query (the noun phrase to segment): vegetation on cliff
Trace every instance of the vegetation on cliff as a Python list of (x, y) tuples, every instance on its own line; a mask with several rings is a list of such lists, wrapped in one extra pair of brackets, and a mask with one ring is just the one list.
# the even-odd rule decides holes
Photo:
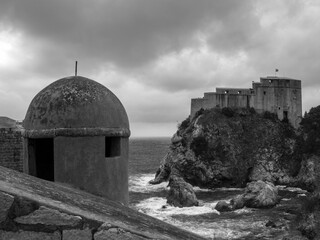
[(299, 129), (295, 129), (287, 122), (281, 121), (272, 113), (257, 114), (253, 109), (233, 109), (229, 108), (205, 110), (200, 110), (191, 120), (190, 116), (180, 124), (177, 131), (172, 138), (169, 151), (162, 161), (154, 179), (151, 183), (156, 184), (168, 180), (174, 188), (170, 189), (169, 203), (178, 206), (185, 206), (184, 202), (177, 201), (176, 196), (180, 199), (186, 199), (187, 206), (199, 204), (191, 191), (190, 185), (206, 188), (227, 187), (243, 187), (247, 185), (244, 194), (237, 196), (228, 203), (221, 200), (215, 207), (220, 211), (231, 211), (244, 206), (261, 208), (274, 206), (279, 201), (276, 184), (301, 187), (314, 194), (297, 199), (296, 213), (297, 219), (293, 220), (289, 233), (294, 232), (292, 236), (296, 237), (295, 229), (299, 229), (301, 233), (309, 239), (317, 239), (320, 235), (320, 173), (320, 105), (307, 112), (302, 119)]
[(168, 180), (172, 169), (176, 169), (187, 183), (204, 188), (227, 187), (244, 187), (248, 181), (262, 180), (278, 184), (288, 183), (291, 177), (297, 175), (300, 167), (301, 156), (297, 146), (299, 141), (294, 129), (287, 123), (279, 121), (275, 115), (270, 113), (258, 114), (252, 109), (238, 109), (224, 108), (222, 109), (200, 110), (193, 119), (188, 118), (180, 124), (177, 131), (173, 137), (169, 152), (163, 160), (154, 180), (152, 183), (157, 183)]

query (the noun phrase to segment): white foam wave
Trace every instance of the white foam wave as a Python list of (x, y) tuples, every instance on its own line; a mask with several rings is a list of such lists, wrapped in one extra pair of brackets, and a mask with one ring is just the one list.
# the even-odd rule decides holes
[(154, 179), (154, 174), (136, 174), (129, 177), (129, 191), (136, 192), (148, 192), (159, 191), (163, 190), (167, 188), (168, 183), (164, 182), (160, 184), (155, 185), (149, 184), (149, 181), (153, 179)]
[(298, 197), (306, 197), (306, 194), (302, 193), (304, 194), (298, 194)]
[(287, 190), (291, 192), (296, 192), (300, 194), (308, 193), (307, 192), (307, 191), (300, 188), (292, 187), (288, 187), (284, 189)]
[(290, 198), (282, 198), (281, 201), (290, 201), (292, 199)]
[(234, 212), (237, 214), (251, 213), (253, 210), (249, 208), (243, 207), (245, 208), (235, 210)]
[(141, 211), (147, 214), (163, 220), (164, 220), (173, 215), (198, 215), (208, 213), (213, 213), (220, 214), (218, 211), (214, 209), (217, 202), (208, 203), (204, 203), (202, 206), (184, 207), (183, 208), (175, 207), (166, 204), (166, 199), (164, 198), (157, 197), (153, 197), (144, 200), (137, 204), (135, 207)]
[[(251, 234), (243, 229), (237, 229), (238, 225), (242, 225), (246, 226), (249, 224), (246, 222), (240, 223), (239, 220), (229, 220), (214, 222), (210, 222), (192, 221), (192, 217), (187, 221), (181, 221), (173, 216), (178, 215), (183, 215), (194, 216), (209, 213), (213, 213), (219, 215), (221, 214), (216, 210), (214, 208), (217, 202), (204, 203), (202, 206), (194, 207), (185, 207), (183, 208), (173, 207), (166, 204), (166, 199), (158, 197), (151, 197), (153, 198), (146, 199), (142, 201), (133, 207), (141, 212), (182, 228), (208, 238), (219, 238), (230, 239), (242, 237)], [(252, 210), (245, 208), (236, 211), (237, 214), (246, 213)], [(264, 222), (262, 223), (258, 222), (255, 224), (265, 224)], [(235, 225), (235, 228), (231, 227)]]
[(244, 189), (242, 188), (228, 188), (224, 187), (220, 188), (209, 189), (197, 187), (193, 187), (194, 191), (199, 192), (208, 192), (223, 191), (240, 191)]
[(206, 238), (211, 239), (217, 239), (215, 238), (224, 239), (235, 239), (246, 236), (250, 234), (250, 231), (247, 231), (243, 230), (239, 231), (238, 229), (233, 229), (232, 226), (233, 225), (239, 224), (239, 220), (237, 223), (231, 223), (234, 221), (232, 220), (221, 224), (221, 222), (217, 223), (214, 222), (210, 223), (197, 223), (197, 224), (186, 222), (177, 227), (183, 227), (183, 229), (190, 231)]

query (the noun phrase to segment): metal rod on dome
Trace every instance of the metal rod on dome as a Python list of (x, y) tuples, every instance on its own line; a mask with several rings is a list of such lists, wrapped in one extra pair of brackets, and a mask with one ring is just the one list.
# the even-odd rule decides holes
[(75, 61), (75, 76), (77, 76), (77, 67), (78, 63), (79, 62)]

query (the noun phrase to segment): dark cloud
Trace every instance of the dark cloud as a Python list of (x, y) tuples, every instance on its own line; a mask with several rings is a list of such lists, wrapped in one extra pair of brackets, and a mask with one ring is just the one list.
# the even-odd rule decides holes
[[(241, 31), (247, 32), (248, 28), (251, 24), (246, 20), (252, 18), (247, 16), (251, 16), (249, 1), (243, 1), (221, 0), (217, 1), (205, 0), (195, 1), (191, 0), (177, 1), (170, 0), (154, 1), (137, 0), (129, 1), (116, 1), (112, 0), (106, 1), (95, 0), (91, 1), (79, 0), (68, 1), (62, 0), (49, 1), (39, 0), (26, 0), (22, 1), (16, 0), (5, 1), (1, 2), (1, 13), (4, 19), (17, 29), (22, 31), (33, 39), (46, 42), (49, 49), (40, 49), (44, 59), (50, 57), (55, 64), (55, 58), (67, 60), (77, 57), (92, 65), (107, 62), (112, 62), (118, 65), (128, 67), (141, 65), (163, 54), (173, 51), (178, 51), (193, 44), (194, 36), (197, 32), (204, 32), (212, 29), (207, 29), (208, 24), (220, 26), (218, 31), (213, 30), (216, 41), (212, 41), (218, 46), (222, 45), (224, 35), (228, 38), (232, 35), (237, 36), (248, 36)], [(243, 26), (233, 26), (235, 19), (240, 19), (244, 19)], [(224, 47), (232, 45), (240, 40), (234, 39)]]
[[(318, 71), (320, 51), (318, 45), (320, 30), (319, 20), (320, 4), (314, 1), (294, 0), (290, 1), (278, 0), (129, 0), (0, 0), (0, 94), (0, 110), (10, 106), (7, 111), (12, 117), (20, 119), (28, 105), (34, 95), (45, 86), (56, 79), (73, 74), (75, 60), (79, 61), (79, 74), (95, 79), (115, 91), (126, 107), (131, 121), (139, 126), (144, 122), (151, 123), (150, 127), (183, 120), (189, 112), (190, 98), (201, 97), (204, 92), (212, 91), (218, 86), (235, 87), (250, 87), (252, 81), (258, 81), (260, 76), (273, 75), (275, 67), (280, 69), (279, 75), (302, 79), (306, 98), (304, 105), (306, 110), (320, 101), (319, 94), (311, 93), (314, 88), (319, 88)], [(3, 31), (7, 32), (12, 38), (2, 37)], [(11, 102), (15, 102), (20, 105), (16, 109)], [(4, 43), (10, 41), (9, 47)], [(11, 39), (16, 40), (13, 45)], [(12, 100), (8, 99), (12, 94)]]

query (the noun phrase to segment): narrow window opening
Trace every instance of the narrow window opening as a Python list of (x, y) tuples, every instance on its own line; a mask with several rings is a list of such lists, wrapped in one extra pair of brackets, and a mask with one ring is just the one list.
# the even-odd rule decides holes
[(283, 120), (284, 122), (288, 122), (288, 111), (283, 111)]
[(28, 139), (29, 165), (29, 174), (36, 177), (50, 181), (54, 181), (54, 143), (53, 138), (42, 138), (40, 139)]
[(264, 91), (263, 94), (266, 95), (266, 91)]
[(225, 94), (228, 94), (230, 92), (227, 90), (226, 89)]
[(105, 137), (105, 156), (106, 158), (120, 156), (121, 150), (121, 141), (120, 137)]
[(238, 94), (241, 94), (241, 91), (238, 91)]

